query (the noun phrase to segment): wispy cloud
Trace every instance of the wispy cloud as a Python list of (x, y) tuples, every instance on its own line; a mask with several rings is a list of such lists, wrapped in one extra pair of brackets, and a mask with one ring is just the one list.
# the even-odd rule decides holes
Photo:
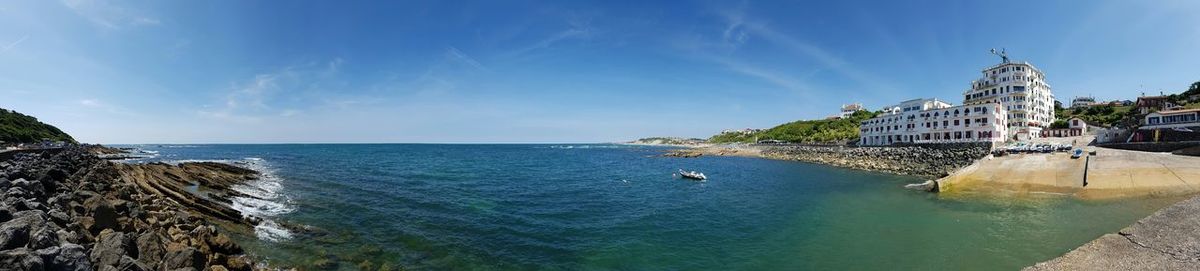
[(723, 65), (730, 70), (741, 74), (761, 79), (781, 87), (800, 93), (805, 93), (814, 89), (807, 84), (799, 79), (786, 75), (782, 73), (756, 66), (726, 58), (714, 58), (715, 61)]
[(459, 63), (465, 64), (478, 70), (487, 71), (488, 69), (478, 61), (464, 53), (458, 49), (454, 47), (449, 47), (446, 51), (446, 56), (450, 59)]
[(106, 29), (117, 29), (127, 26), (138, 26), (159, 25), (162, 21), (142, 13), (141, 11), (117, 5), (105, 0), (62, 0), (62, 4), (73, 11), (77, 14), (93, 23)]
[(722, 34), (723, 41), (727, 45), (735, 48), (745, 43), (749, 39), (749, 35), (743, 27), (745, 14), (745, 10), (747, 6), (747, 1), (742, 1), (739, 6), (729, 12), (725, 12), (728, 23)]
[(736, 9), (720, 12), (727, 22), (727, 26), (722, 36), (727, 45), (740, 45), (748, 40), (752, 35), (781, 48), (796, 55), (815, 60), (823, 69), (827, 69), (867, 87), (869, 91), (879, 91), (894, 90), (893, 85), (854, 66), (854, 64), (834, 55), (820, 47), (811, 43), (780, 32), (761, 22), (752, 19), (746, 14), (744, 5)]
[(568, 28), (554, 33), (527, 46), (518, 48), (503, 54), (506, 57), (518, 57), (539, 50), (549, 48), (558, 43), (574, 39), (587, 39), (592, 38), (595, 32), (591, 24), (591, 17), (576, 15), (572, 15), (567, 20)]
[(24, 36), (23, 36), (19, 39), (7, 45), (2, 48), (0, 48), (0, 54), (2, 54), (13, 48), (24, 41), (30, 36), (26, 35)]

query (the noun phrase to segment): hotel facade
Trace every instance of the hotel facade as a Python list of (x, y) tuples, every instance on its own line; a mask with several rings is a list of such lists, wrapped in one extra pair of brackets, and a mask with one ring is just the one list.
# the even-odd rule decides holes
[(933, 99), (914, 99), (892, 106), (884, 107), (882, 115), (862, 122), (860, 128), (860, 136), (859, 145), (889, 145), (899, 143), (944, 143), (967, 142), (984, 142), (1001, 143), (1005, 141), (1008, 134), (1008, 113), (1000, 103), (953, 106), (948, 103)]
[(1054, 108), (1054, 96), (1051, 91), (1051, 86), (1045, 82), (1045, 74), (1028, 62), (1010, 63), (1005, 56), (1003, 63), (986, 68), (982, 71), (983, 77), (973, 81), (971, 85), (971, 89), (964, 92), (964, 105), (995, 104), (999, 102), (1007, 112), (1008, 138), (1019, 139), (1026, 139), (1040, 137), (1042, 130), (1048, 128), (1055, 119)]

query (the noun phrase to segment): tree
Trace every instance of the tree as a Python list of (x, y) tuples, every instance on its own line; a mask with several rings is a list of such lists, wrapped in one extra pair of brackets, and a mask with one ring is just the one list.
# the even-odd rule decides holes
[(1051, 124), (1050, 128), (1053, 129), (1064, 129), (1069, 127), (1068, 123), (1066, 120), (1058, 119), (1060, 120), (1056, 120)]

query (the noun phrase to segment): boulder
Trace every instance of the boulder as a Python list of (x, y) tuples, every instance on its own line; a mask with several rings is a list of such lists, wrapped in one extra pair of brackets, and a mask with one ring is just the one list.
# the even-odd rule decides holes
[(111, 230), (104, 230), (98, 237), (93, 247), (90, 255), (90, 259), (94, 264), (102, 266), (105, 265), (116, 265), (120, 263), (122, 256), (127, 256), (137, 257), (137, 249), (130, 235), (122, 232), (115, 232)]
[(243, 252), (242, 248), (235, 243), (228, 235), (222, 233), (218, 233), (214, 236), (206, 239), (208, 246), (215, 252), (221, 253), (229, 255), (240, 254)]
[(122, 256), (116, 268), (120, 271), (146, 271), (151, 270), (151, 268), (129, 256), (125, 255), (127, 256)]
[(19, 222), (14, 219), (0, 225), (0, 250), (6, 250), (25, 246), (29, 240), (30, 226), (27, 224)]
[(138, 260), (150, 267), (155, 267), (163, 258), (166, 253), (164, 249), (162, 240), (155, 232), (146, 232), (137, 237), (136, 243), (138, 251)]
[(46, 218), (45, 213), (39, 210), (17, 212), (12, 219), (0, 225), (0, 250), (6, 250), (25, 246), (30, 240), (30, 234), (36, 230), (40, 230), (46, 227)]
[(26, 248), (19, 248), (17, 249), (7, 250), (0, 253), (0, 267), (4, 267), (4, 270), (44, 270), (44, 264), (42, 258), (37, 253)]
[(93, 219), (93, 223), (88, 230), (95, 234), (105, 229), (116, 229), (118, 225), (117, 219), (118, 215), (114, 207), (109, 202), (109, 201), (99, 196), (95, 196), (86, 200), (83, 205), (87, 212)]
[(46, 224), (42, 227), (40, 227), (33, 230), (30, 236), (30, 240), (28, 246), (33, 249), (38, 249), (47, 248), (59, 245), (60, 239), (57, 233), (59, 229), (51, 224)]
[(197, 270), (203, 269), (205, 266), (205, 257), (196, 249), (189, 247), (184, 249), (176, 251), (172, 251), (167, 253), (162, 264), (162, 267), (168, 270), (174, 270), (182, 268), (193, 268)]
[(84, 247), (80, 245), (67, 243), (59, 247), (58, 254), (53, 257), (47, 264), (47, 270), (78, 271), (85, 271), (92, 270), (91, 262), (89, 261)]

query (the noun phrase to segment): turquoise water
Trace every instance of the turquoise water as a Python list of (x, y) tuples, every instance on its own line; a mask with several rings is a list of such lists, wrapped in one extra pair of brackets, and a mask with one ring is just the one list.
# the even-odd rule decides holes
[[(311, 227), (314, 233), (283, 230), (268, 223), (243, 242), (251, 252), (275, 264), (306, 267), (327, 260), (331, 269), (377, 268), (384, 263), (409, 269), (568, 270), (901, 270), (924, 269), (975, 270), (1012, 270), (1057, 256), (1105, 233), (1115, 231), (1179, 199), (1174, 198), (1087, 202), (1061, 197), (1029, 198), (947, 197), (902, 189), (903, 184), (922, 181), (914, 178), (794, 162), (732, 157), (656, 158), (663, 148), (608, 145), (424, 145), (394, 144), (338, 145), (192, 145), (140, 146), (160, 153), (154, 160), (223, 160), (245, 164), (268, 173), (268, 179), (238, 188), (261, 196), (266, 200), (236, 200), (236, 207), (276, 222)], [(701, 170), (711, 178), (706, 182), (685, 181), (671, 175), (678, 168)]]

